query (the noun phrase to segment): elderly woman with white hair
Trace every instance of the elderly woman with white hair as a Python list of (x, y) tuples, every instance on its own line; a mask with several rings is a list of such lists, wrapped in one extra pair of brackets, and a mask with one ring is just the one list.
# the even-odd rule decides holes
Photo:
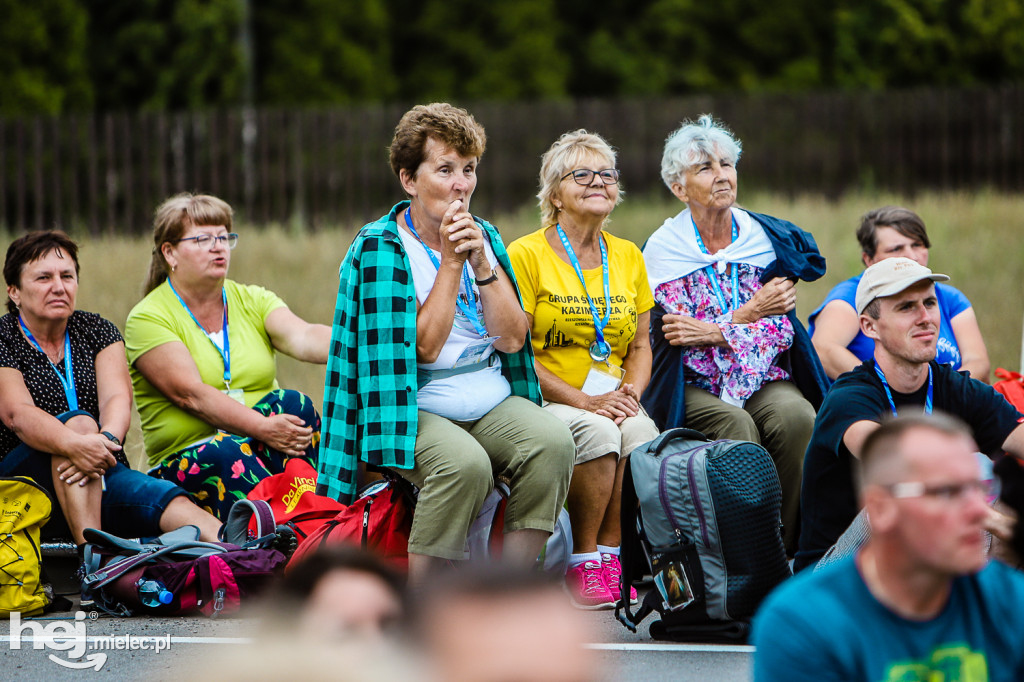
[(650, 238), (643, 251), (656, 304), (652, 314), (653, 377), (643, 397), (644, 406), (662, 429), (687, 425), (714, 439), (729, 438), (761, 443), (773, 457), (782, 489), (782, 516), (785, 544), (790, 554), (795, 550), (803, 456), (827, 383), (823, 368), (795, 311), (795, 280), (814, 281), (825, 273), (825, 263), (811, 235), (789, 222), (737, 208), (737, 165), (742, 147), (729, 131), (707, 114), (695, 122), (687, 121), (667, 138), (660, 169), (666, 186), (688, 208), (666, 221)]
[(542, 157), (539, 199), (543, 227), (509, 245), (509, 252), (529, 322), (537, 372), (546, 409), (568, 425), (576, 444), (576, 458), (567, 499), (574, 547), (566, 580), (567, 590), (578, 608), (611, 608), (619, 599), (620, 495), (625, 459), (633, 448), (657, 437), (658, 429), (640, 406), (640, 397), (650, 377), (649, 317), (653, 302), (642, 255), (632, 242), (613, 236), (604, 229), (612, 211), (622, 198), (615, 152), (602, 137), (581, 129), (562, 135)]

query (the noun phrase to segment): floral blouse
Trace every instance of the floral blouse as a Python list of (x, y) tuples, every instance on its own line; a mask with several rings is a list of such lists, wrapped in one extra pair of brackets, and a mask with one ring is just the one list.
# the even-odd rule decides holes
[[(702, 268), (680, 278), (658, 285), (654, 292), (655, 299), (667, 313), (691, 316), (698, 320), (718, 324), (729, 346), (691, 346), (682, 348), (682, 360), (687, 370), (688, 382), (732, 404), (740, 405), (764, 385), (770, 382), (789, 379), (789, 374), (775, 363), (778, 355), (790, 348), (794, 338), (793, 323), (784, 315), (766, 317), (750, 324), (731, 323), (732, 310), (723, 310), (708, 275), (708, 268)], [(732, 263), (729, 268), (738, 267), (739, 306), (743, 305), (761, 288), (760, 277), (763, 270), (757, 266)], [(717, 280), (727, 303), (732, 304), (732, 271), (719, 273), (716, 269)]]

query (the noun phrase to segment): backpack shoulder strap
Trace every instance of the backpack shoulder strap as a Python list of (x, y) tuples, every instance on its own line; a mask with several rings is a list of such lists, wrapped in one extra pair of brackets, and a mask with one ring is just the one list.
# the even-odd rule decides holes
[[(624, 470), (621, 497), (620, 521), (621, 529), (621, 539), (620, 560), (621, 564), (620, 587), (620, 595), (626, 595), (616, 604), (615, 616), (626, 628), (635, 633), (637, 630), (636, 625), (644, 617), (639, 612), (634, 615), (631, 610), (628, 597), (632, 583), (642, 577), (636, 573), (645, 560), (637, 525), (638, 500), (631, 468), (631, 460), (627, 457)], [(656, 441), (651, 443), (650, 448), (654, 447)]]
[(659, 456), (664, 448), (673, 440), (680, 439), (705, 443), (711, 441), (702, 433), (695, 430), (683, 427), (678, 427), (662, 433), (648, 445), (647, 451), (655, 456)]
[(227, 543), (242, 546), (247, 546), (254, 543), (249, 543), (248, 534), (251, 519), (256, 518), (256, 538), (253, 542), (257, 545), (262, 542), (266, 542), (268, 536), (275, 537), (276, 526), (272, 509), (268, 502), (261, 500), (253, 500), (242, 498), (233, 503), (227, 518), (220, 532), (221, 540)]
[(91, 590), (104, 586), (140, 564), (153, 563), (166, 555), (183, 555), (191, 559), (210, 554), (227, 552), (227, 548), (220, 544), (195, 541), (170, 544), (165, 546), (149, 545), (141, 552), (116, 558), (105, 566), (93, 568), (99, 561), (99, 557), (94, 554), (90, 545), (86, 545), (84, 557), (87, 573), (83, 579), (83, 586)]

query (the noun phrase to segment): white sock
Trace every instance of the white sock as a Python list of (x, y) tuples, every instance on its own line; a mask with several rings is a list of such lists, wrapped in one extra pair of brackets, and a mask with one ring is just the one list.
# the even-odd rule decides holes
[(582, 553), (577, 554), (575, 553), (571, 554), (569, 562), (569, 569), (574, 568), (579, 565), (589, 561), (600, 563), (601, 559), (600, 552), (594, 551), (596, 552)]
[(598, 552), (602, 554), (609, 554), (617, 557), (620, 556), (620, 546), (611, 547), (598, 544), (597, 547)]

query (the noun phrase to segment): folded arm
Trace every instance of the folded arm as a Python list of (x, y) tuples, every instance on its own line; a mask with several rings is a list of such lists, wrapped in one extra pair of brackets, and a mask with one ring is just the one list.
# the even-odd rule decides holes
[(117, 463), (113, 453), (120, 450), (119, 446), (98, 433), (85, 435), (77, 433), (53, 416), (36, 406), (19, 370), (12, 368), (0, 368), (0, 420), (17, 435), (20, 441), (37, 451), (68, 458), (78, 471), (91, 478), (97, 478)]
[(175, 341), (162, 344), (146, 352), (136, 360), (135, 365), (141, 374), (175, 405), (220, 430), (253, 438), (289, 455), (301, 455), (310, 442), (312, 430), (294, 415), (284, 414), (265, 416), (236, 401), (218, 389), (204, 383), (187, 347), (181, 342)]

